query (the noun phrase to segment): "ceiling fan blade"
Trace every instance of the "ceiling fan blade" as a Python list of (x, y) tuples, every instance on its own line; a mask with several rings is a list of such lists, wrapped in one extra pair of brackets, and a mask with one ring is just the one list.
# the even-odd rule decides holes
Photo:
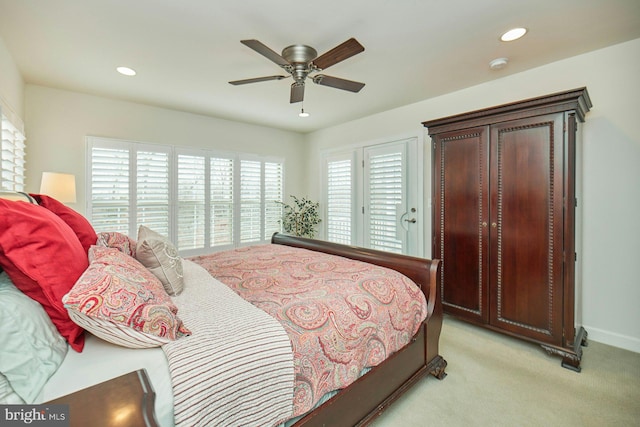
[(322, 70), (351, 57), (365, 50), (363, 46), (354, 38), (350, 38), (350, 39), (337, 46), (313, 60), (313, 64), (319, 69)]
[(233, 85), (240, 85), (260, 82), (274, 80), (281, 80), (288, 77), (289, 76), (273, 75), (275, 76), (270, 76), (255, 78), (246, 79), (240, 80), (232, 81), (228, 82)]
[(352, 92), (359, 92), (366, 84), (354, 81), (320, 74), (313, 77), (313, 82), (317, 84), (327, 86), (344, 90)]
[(305, 85), (304, 83), (294, 82), (291, 86), (290, 103), (293, 103), (302, 102), (304, 98), (304, 93)]
[(280, 66), (286, 66), (290, 63), (287, 61), (280, 55), (259, 41), (254, 39), (249, 40), (241, 40), (241, 44), (242, 43)]

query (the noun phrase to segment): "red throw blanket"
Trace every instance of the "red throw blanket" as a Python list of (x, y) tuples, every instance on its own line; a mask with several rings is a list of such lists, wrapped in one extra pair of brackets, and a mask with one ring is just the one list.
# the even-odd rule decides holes
[(228, 286), (245, 299), (280, 321), (289, 335), (293, 348), (296, 379), (294, 398), (294, 416), (309, 411), (325, 393), (346, 387), (358, 378), (363, 368), (375, 366), (408, 343), (427, 315), (426, 300), (419, 288), (406, 276), (389, 269), (341, 257), (288, 246), (270, 244), (247, 247), (191, 258), (206, 269), (214, 277)]

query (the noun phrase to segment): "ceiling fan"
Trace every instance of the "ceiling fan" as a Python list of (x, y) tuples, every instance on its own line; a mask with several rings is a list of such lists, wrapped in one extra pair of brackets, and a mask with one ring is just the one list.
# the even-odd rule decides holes
[[(364, 47), (353, 37), (318, 57), (317, 52), (313, 47), (298, 44), (285, 47), (280, 55), (256, 39), (246, 40), (241, 40), (242, 43), (278, 65), (293, 77), (294, 81), (291, 86), (290, 103), (302, 102), (304, 98), (305, 81), (308, 75), (314, 83), (353, 92), (359, 92), (366, 84), (316, 73), (347, 59), (363, 51)], [(273, 80), (279, 80), (290, 77), (283, 75), (269, 76), (231, 81), (232, 86)]]

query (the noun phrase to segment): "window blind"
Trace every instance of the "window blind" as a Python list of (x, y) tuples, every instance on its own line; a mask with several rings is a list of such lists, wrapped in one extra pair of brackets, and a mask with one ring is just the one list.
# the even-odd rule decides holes
[(402, 253), (402, 242), (396, 238), (397, 219), (396, 206), (402, 203), (403, 197), (403, 181), (404, 177), (403, 156), (402, 152), (393, 152), (388, 154), (372, 155), (369, 160), (369, 224), (370, 232), (370, 248)]
[(233, 159), (227, 158), (211, 157), (210, 162), (211, 185), (210, 190), (211, 194), (210, 199), (210, 224), (211, 229), (210, 236), (210, 246), (212, 247), (229, 245), (233, 244), (234, 222), (233, 214), (234, 198), (233, 190), (234, 186), (234, 164)]
[(327, 169), (326, 176), (327, 196), (326, 200), (327, 206), (326, 225), (327, 239), (332, 242), (346, 244), (352, 244), (352, 222), (353, 214), (352, 209), (354, 196), (353, 181), (353, 163), (351, 159), (340, 159), (336, 160), (328, 160), (326, 165)]
[(283, 208), (280, 202), (284, 199), (283, 188), (283, 168), (281, 163), (265, 162), (264, 165), (265, 196), (264, 205), (265, 230), (264, 235), (264, 240), (269, 241), (274, 232), (281, 231), (281, 221), (283, 212)]
[(0, 182), (2, 190), (13, 191), (24, 191), (25, 183), (25, 138), (20, 123), (17, 127), (5, 114), (0, 113), (1, 121), (0, 127), (1, 131), (0, 171), (1, 173)]
[(136, 196), (137, 212), (137, 223), (142, 224), (159, 233), (166, 236), (170, 234), (169, 212), (170, 208), (169, 153), (165, 152), (139, 151), (137, 154), (136, 175), (137, 187)]
[(263, 189), (262, 182), (262, 166), (259, 161), (241, 160), (240, 165), (240, 243), (243, 244), (261, 240), (262, 196)]
[(205, 156), (178, 155), (178, 213), (177, 218), (178, 224), (178, 248), (181, 250), (195, 249), (204, 247), (205, 237), (205, 196), (206, 192), (205, 185), (206, 180), (205, 173)]
[(130, 175), (130, 158), (129, 149), (123, 148), (110, 148), (94, 147), (91, 152), (91, 190), (89, 215), (93, 226), (96, 232), (116, 231), (127, 235), (131, 233), (129, 219), (131, 210), (129, 181)]

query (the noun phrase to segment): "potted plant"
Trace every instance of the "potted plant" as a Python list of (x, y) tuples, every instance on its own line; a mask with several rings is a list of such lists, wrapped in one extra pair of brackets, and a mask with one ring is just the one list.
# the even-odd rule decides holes
[(319, 214), (319, 203), (310, 200), (306, 198), (300, 198), (290, 195), (294, 202), (292, 206), (283, 202), (277, 202), (283, 205), (283, 216), (281, 222), (284, 232), (297, 236), (304, 237), (314, 238), (316, 233), (315, 227), (321, 222)]

